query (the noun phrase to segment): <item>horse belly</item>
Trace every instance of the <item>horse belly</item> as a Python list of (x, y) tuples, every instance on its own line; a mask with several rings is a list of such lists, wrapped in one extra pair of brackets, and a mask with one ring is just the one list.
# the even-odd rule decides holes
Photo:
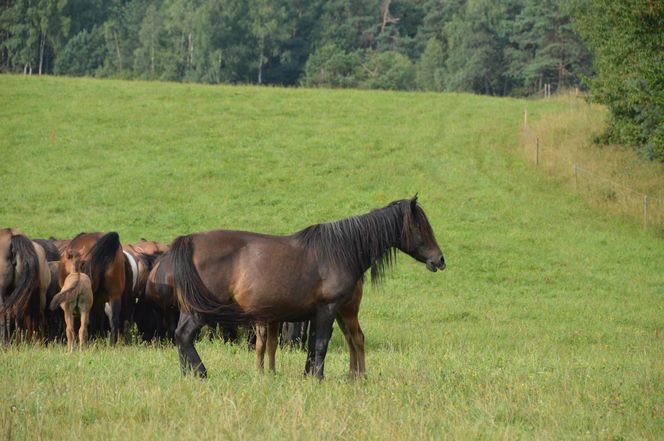
[(294, 316), (300, 317), (310, 315), (315, 306), (316, 293), (319, 282), (316, 277), (299, 256), (284, 253), (266, 259), (265, 254), (244, 256), (250, 259), (244, 259), (236, 265), (236, 277), (231, 287), (231, 297), (244, 311), (259, 316), (272, 317), (279, 320)]

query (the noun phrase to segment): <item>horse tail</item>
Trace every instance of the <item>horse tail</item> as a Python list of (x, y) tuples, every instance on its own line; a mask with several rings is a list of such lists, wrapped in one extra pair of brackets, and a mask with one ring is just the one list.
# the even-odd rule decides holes
[(10, 311), (18, 318), (22, 318), (26, 312), (30, 304), (32, 297), (39, 292), (40, 283), (39, 270), (39, 259), (32, 243), (25, 235), (15, 235), (11, 237), (11, 250), (18, 274), (18, 278), (15, 282), (13, 292), (5, 299), (4, 303), (0, 309), (0, 315)]
[(236, 306), (230, 303), (222, 303), (204, 284), (193, 262), (193, 235), (177, 237), (166, 255), (170, 260), (173, 271), (173, 280), (180, 311), (193, 315), (197, 315), (206, 320), (212, 320), (223, 325), (236, 325), (248, 323), (250, 318)]
[(66, 302), (70, 302), (74, 300), (78, 295), (78, 290), (75, 290), (76, 286), (74, 286), (61, 291), (54, 296), (49, 306), (50, 310), (53, 311), (59, 307), (61, 303)]
[(93, 293), (103, 288), (104, 280), (104, 276), (108, 268), (114, 260), (117, 252), (121, 247), (119, 236), (117, 232), (109, 232), (100, 238), (95, 244), (90, 251), (88, 260), (82, 270), (90, 277)]

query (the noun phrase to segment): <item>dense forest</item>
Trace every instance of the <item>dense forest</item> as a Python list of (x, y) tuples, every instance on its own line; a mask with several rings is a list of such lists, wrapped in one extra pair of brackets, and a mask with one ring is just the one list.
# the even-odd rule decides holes
[(570, 18), (562, 12), (558, 0), (462, 1), (458, 0), (29, 0), (7, 0), (0, 21), (3, 71), (136, 78), (215, 83), (243, 83), (397, 89), (402, 90), (465, 91), (495, 95), (526, 95), (536, 93), (549, 83), (554, 90), (579, 85), (581, 75), (591, 72), (591, 60), (588, 51), (570, 26)]
[(541, 93), (547, 84), (554, 93), (567, 88), (589, 86), (596, 100), (608, 105), (612, 113), (612, 124), (604, 139), (634, 145), (648, 157), (664, 160), (664, 129), (661, 122), (664, 111), (664, 59), (664, 5), (658, 0), (44, 0), (3, 0), (0, 10), (0, 71), (77, 76), (88, 76), (213, 83), (245, 83), (290, 86), (371, 88), (376, 89), (471, 92), (490, 95), (529, 96)]

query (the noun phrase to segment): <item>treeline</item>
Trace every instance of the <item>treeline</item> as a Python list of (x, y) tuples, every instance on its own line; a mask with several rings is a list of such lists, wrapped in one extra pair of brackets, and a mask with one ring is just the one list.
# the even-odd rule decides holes
[(591, 96), (594, 101), (607, 105), (610, 111), (610, 125), (599, 141), (615, 142), (634, 147), (647, 158), (664, 162), (664, 0), (569, 0), (568, 8), (574, 17), (574, 24), (594, 54), (594, 65), (596, 74), (591, 82)]
[(213, 83), (244, 83), (439, 91), (463, 91), (494, 95), (528, 95), (538, 93), (548, 83), (554, 91), (579, 85), (582, 76), (591, 73), (592, 66), (589, 52), (571, 27), (570, 18), (562, 9), (558, 0), (116, 0), (4, 0), (0, 17), (1, 70), (34, 74), (136, 78)]

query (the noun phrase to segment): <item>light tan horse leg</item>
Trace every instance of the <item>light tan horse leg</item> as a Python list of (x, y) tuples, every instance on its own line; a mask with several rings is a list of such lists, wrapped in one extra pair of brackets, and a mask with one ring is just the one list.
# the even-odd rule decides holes
[(79, 340), (79, 350), (82, 351), (87, 347), (88, 333), (89, 311), (89, 307), (87, 310), (81, 309), (80, 312), (80, 317)]
[(267, 348), (269, 367), (269, 371), (273, 373), (275, 372), (275, 356), (277, 348), (278, 341), (278, 337), (280, 326), (280, 322), (275, 322), (267, 325)]
[(256, 337), (256, 365), (258, 373), (263, 373), (264, 369), (264, 358), (266, 346), (266, 342), (268, 337), (268, 328), (265, 324), (261, 323), (257, 323), (254, 325), (254, 329)]
[(69, 353), (73, 353), (74, 340), (75, 338), (74, 325), (73, 308), (71, 304), (67, 303), (63, 303), (61, 306), (63, 310), (66, 326), (66, 331), (68, 351)]

